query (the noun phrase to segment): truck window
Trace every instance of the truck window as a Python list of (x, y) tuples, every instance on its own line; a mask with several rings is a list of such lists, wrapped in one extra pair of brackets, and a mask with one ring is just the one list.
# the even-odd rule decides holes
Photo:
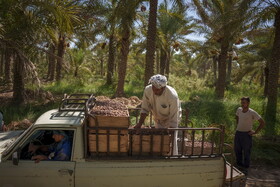
[[(26, 140), (22, 147), (20, 151), (20, 159), (23, 160), (32, 160), (33, 157), (37, 155), (45, 155), (48, 159), (46, 160), (53, 160), (57, 161), (62, 160), (71, 160), (72, 147), (73, 143), (74, 130), (37, 130)], [(58, 141), (54, 135), (54, 134), (58, 134), (58, 133), (62, 134), (62, 139)], [(62, 148), (63, 149), (63, 153), (61, 153)], [(63, 156), (60, 155), (62, 154)]]

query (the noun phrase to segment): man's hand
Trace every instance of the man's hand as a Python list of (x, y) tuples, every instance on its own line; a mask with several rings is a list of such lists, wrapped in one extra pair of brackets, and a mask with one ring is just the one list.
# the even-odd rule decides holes
[(35, 153), (39, 147), (40, 146), (37, 146), (32, 143), (30, 143), (28, 148), (28, 152), (32, 153), (30, 154), (35, 154)]
[(140, 128), (141, 128), (142, 124), (141, 123), (137, 123), (134, 127), (135, 129)]
[(138, 129), (141, 128), (145, 120), (148, 115), (149, 114), (143, 113), (141, 113), (140, 116), (140, 118), (138, 122), (138, 123), (133, 127), (137, 129), (138, 127)]
[(38, 155), (34, 156), (30, 159), (35, 160), (35, 163), (38, 163), (42, 160), (46, 160), (49, 158), (47, 156), (43, 155)]
[(252, 136), (257, 133), (253, 130), (252, 130), (247, 133), (251, 136)]

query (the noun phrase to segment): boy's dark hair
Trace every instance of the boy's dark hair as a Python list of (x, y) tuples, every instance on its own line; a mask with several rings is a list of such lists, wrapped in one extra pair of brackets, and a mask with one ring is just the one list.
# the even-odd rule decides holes
[(243, 97), (242, 96), (241, 101), (244, 100), (245, 100), (250, 103), (250, 98), (248, 97)]

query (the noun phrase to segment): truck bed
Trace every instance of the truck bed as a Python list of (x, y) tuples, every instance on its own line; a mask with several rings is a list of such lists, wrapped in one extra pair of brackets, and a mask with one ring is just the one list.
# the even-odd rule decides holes
[(123, 187), (127, 186), (140, 187), (168, 187), (173, 186), (176, 182), (176, 187), (185, 186), (199, 186), (216, 187), (223, 186), (224, 176), (224, 160), (221, 156), (216, 158), (183, 159), (170, 159), (148, 160), (93, 160), (77, 164), (76, 169), (75, 179), (77, 186), (88, 186), (92, 185), (100, 187), (105, 186)]

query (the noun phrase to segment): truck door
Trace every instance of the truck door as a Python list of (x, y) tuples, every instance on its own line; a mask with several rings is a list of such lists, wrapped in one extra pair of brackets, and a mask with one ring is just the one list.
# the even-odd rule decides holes
[[(28, 148), (30, 141), (37, 141), (45, 145), (44, 143), (51, 140), (44, 139), (43, 135), (48, 135), (52, 130), (37, 130), (23, 143), (21, 144), (20, 149), (19, 160), (18, 165), (14, 165), (12, 159), (5, 161), (0, 164), (0, 170), (5, 172), (0, 172), (0, 187), (5, 186), (15, 186), (13, 187), (22, 186), (34, 186), (43, 187), (58, 186), (63, 187), (74, 186), (74, 175), (75, 163), (70, 157), (70, 161), (56, 161), (52, 160), (40, 161), (38, 164), (31, 160), (31, 156), (26, 152)], [(70, 138), (73, 143), (74, 131), (68, 133)]]
[(1, 164), (1, 170), (6, 171), (0, 173), (0, 186), (18, 187), (27, 186), (34, 186), (43, 187), (58, 186), (63, 187), (74, 186), (74, 174), (75, 162), (51, 161), (42, 161), (36, 165), (33, 161), (24, 161), (20, 160), (18, 165), (13, 165), (12, 160)]

